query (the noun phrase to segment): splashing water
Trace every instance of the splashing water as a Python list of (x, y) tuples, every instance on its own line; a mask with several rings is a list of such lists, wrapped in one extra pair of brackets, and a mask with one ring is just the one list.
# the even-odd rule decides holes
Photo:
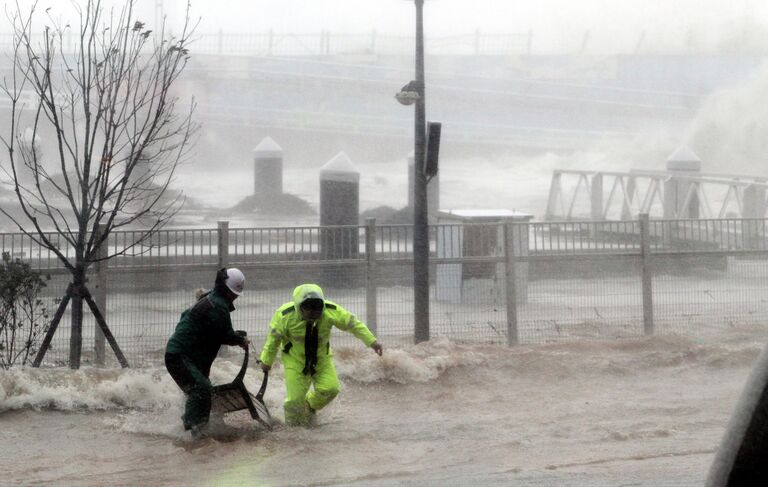
[[(0, 444), (0, 473), (11, 484), (52, 483), (59, 485), (317, 485), (541, 485), (606, 486), (629, 482), (633, 485), (700, 485), (748, 372), (763, 345), (756, 330), (736, 330), (708, 341), (671, 336), (619, 341), (591, 341), (510, 348), (488, 345), (462, 345), (441, 338), (418, 345), (387, 349), (382, 358), (360, 347), (339, 347), (334, 355), (343, 387), (338, 398), (318, 414), (318, 427), (309, 429), (280, 427), (263, 432), (244, 412), (230, 414), (225, 421), (239, 433), (225, 438), (192, 441), (181, 425), (184, 397), (162, 367), (134, 370), (70, 370), (21, 368), (0, 372), (0, 418), (3, 440)], [(285, 384), (278, 364), (265, 398), (275, 418), (281, 419)], [(211, 372), (214, 383), (228, 382), (237, 372), (238, 364), (218, 359)], [(262, 376), (254, 365), (245, 377), (250, 391), (257, 390)]]

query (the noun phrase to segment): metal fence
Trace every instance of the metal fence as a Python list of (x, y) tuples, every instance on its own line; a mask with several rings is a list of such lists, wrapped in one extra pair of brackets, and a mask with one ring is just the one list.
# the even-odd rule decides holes
[[(510, 344), (637, 336), (664, 333), (702, 334), (721, 331), (726, 327), (768, 325), (768, 243), (765, 219), (651, 220), (616, 221), (438, 224), (430, 227), (431, 279), (430, 335), (464, 342)], [(163, 230), (142, 241), (142, 232), (113, 232), (106, 245), (110, 252), (126, 251), (100, 268), (104, 274), (91, 276), (92, 292), (106, 300), (106, 320), (132, 366), (158, 362), (181, 311), (192, 303), (195, 288), (212, 286), (216, 267), (237, 266), (247, 274), (246, 292), (237, 301), (233, 318), (236, 328), (247, 330), (257, 347), (263, 343), (274, 309), (290, 299), (292, 288), (303, 282), (316, 282), (324, 288), (328, 297), (360, 316), (386, 343), (393, 345), (413, 342), (412, 226), (408, 225), (377, 225), (372, 220), (361, 226), (257, 228), (230, 228), (224, 221), (215, 229)], [(0, 234), (0, 248), (53, 276), (46, 291), (48, 306), (67, 286), (67, 274), (53, 256), (22, 234)], [(64, 317), (46, 360), (54, 365), (68, 358), (69, 323)], [(84, 326), (84, 362), (93, 361), (94, 319), (87, 313)], [(336, 346), (355, 343), (352, 337), (338, 331), (333, 340)], [(69, 256), (73, 251), (62, 238), (58, 247)], [(107, 364), (117, 364), (108, 350)]]
[[(382, 34), (375, 31), (353, 34), (332, 32), (325, 30), (312, 33), (279, 33), (271, 31), (260, 33), (238, 33), (221, 30), (214, 33), (201, 33), (196, 35), (191, 50), (196, 54), (223, 55), (273, 56), (332, 56), (346, 54), (387, 55), (401, 55), (413, 53), (414, 36)], [(444, 36), (433, 36), (426, 39), (427, 54), (487, 55), (514, 55), (531, 54), (532, 32), (506, 33), (484, 33), (477, 30), (473, 32)], [(62, 49), (66, 52), (74, 52), (79, 42), (76, 35), (67, 30), (62, 39)], [(0, 33), (0, 49), (12, 49), (14, 37), (12, 33)], [(37, 45), (43, 41), (42, 34), (32, 37), (32, 44)]]

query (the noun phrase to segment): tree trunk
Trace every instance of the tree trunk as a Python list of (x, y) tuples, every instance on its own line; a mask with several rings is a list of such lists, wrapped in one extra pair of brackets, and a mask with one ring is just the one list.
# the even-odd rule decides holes
[(109, 343), (117, 358), (122, 367), (126, 368), (129, 367), (127, 360), (108, 327), (100, 310), (87, 288), (84, 287), (83, 297), (89, 306), (99, 327), (105, 338)]
[(82, 347), (83, 299), (82, 293), (85, 280), (85, 271), (81, 266), (77, 266), (73, 277), (71, 319), (70, 352), (69, 363), (71, 369), (79, 369), (80, 366)]
[(55, 313), (49, 328), (32, 364), (33, 367), (39, 367), (49, 347), (56, 330), (71, 298), (71, 294), (72, 284), (70, 283)]

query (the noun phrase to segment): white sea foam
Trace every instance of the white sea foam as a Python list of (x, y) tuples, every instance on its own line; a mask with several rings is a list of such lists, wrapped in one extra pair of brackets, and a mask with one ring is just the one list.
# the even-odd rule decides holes
[(440, 337), (427, 343), (404, 348), (387, 349), (381, 358), (371, 351), (354, 347), (343, 347), (336, 351), (336, 367), (340, 377), (366, 383), (386, 380), (398, 383), (425, 382), (432, 381), (438, 378), (442, 372), (452, 367), (468, 365), (480, 365), (487, 362), (487, 356), (472, 346), (460, 345)]
[[(587, 340), (579, 342), (510, 348), (490, 345), (465, 345), (441, 338), (417, 345), (387, 348), (382, 358), (360, 346), (339, 347), (335, 351), (336, 368), (342, 380), (351, 384), (359, 383), (390, 382), (400, 384), (415, 384), (439, 381), (442, 374), (451, 369), (465, 367), (512, 371), (519, 377), (555, 377), (564, 374), (589, 374), (630, 375), (649, 369), (702, 366), (715, 368), (742, 367), (751, 364), (759, 354), (762, 344), (758, 342), (724, 343), (696, 343), (690, 339), (672, 336), (628, 340)], [(176, 419), (182, 408), (184, 396), (163, 367), (139, 369), (40, 369), (21, 367), (0, 372), (0, 411), (24, 409), (89, 410), (141, 410), (164, 411), (172, 409)], [(230, 382), (238, 372), (240, 364), (227, 360), (217, 360), (211, 371), (211, 381), (218, 384)], [(284, 386), (281, 367), (276, 365), (271, 375), (267, 398), (268, 406), (279, 410)], [(262, 376), (255, 365), (250, 367), (245, 380), (247, 388), (254, 393), (260, 387)]]
[(48, 408), (62, 410), (92, 409), (99, 410), (128, 408), (133, 409), (159, 409), (177, 401), (177, 387), (164, 370), (154, 369), (108, 370), (85, 368), (79, 370), (57, 369), (16, 368), (0, 373), (0, 411), (25, 408)]

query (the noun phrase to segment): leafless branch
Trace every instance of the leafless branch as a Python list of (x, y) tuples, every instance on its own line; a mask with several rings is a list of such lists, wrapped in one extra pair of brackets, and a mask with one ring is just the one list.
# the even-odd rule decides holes
[[(184, 200), (180, 194), (167, 195), (177, 167), (186, 158), (197, 126), (193, 120), (194, 100), (182, 112), (172, 89), (189, 60), (189, 45), (196, 27), (187, 16), (181, 33), (171, 38), (163, 26), (160, 32), (150, 32), (134, 14), (135, 0), (128, 0), (118, 9), (107, 11), (100, 0), (85, 0), (83, 4), (75, 4), (80, 24), (59, 22), (54, 15), (40, 13), (36, 2), (27, 12), (18, 5), (7, 15), (14, 29), (13, 71), (3, 82), (0, 91), (11, 103), (11, 131), (0, 138), (9, 156), (1, 166), (12, 182), (24, 220), (0, 209), (36, 242), (55, 253), (69, 270), (85, 268), (97, 260), (98, 249), (112, 231), (143, 225), (142, 234), (124, 246), (110, 248), (106, 258), (125, 253), (144, 242), (176, 214)], [(65, 254), (50, 234), (60, 235), (76, 254)], [(50, 134), (48, 149), (43, 152), (36, 142), (40, 134)]]

